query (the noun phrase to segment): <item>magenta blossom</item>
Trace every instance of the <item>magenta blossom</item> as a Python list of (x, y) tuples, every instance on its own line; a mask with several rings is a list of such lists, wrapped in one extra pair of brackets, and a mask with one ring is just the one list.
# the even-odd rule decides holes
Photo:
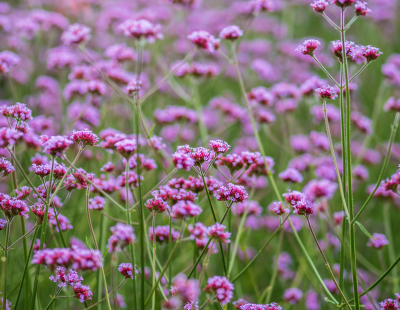
[(313, 39), (310, 39), (305, 41), (296, 48), (296, 50), (304, 55), (308, 55), (313, 56), (314, 54), (314, 52), (321, 43), (317, 40)]

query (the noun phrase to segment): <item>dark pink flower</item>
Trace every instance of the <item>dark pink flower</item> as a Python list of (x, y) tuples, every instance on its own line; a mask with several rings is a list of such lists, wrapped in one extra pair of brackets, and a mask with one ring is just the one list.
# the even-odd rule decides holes
[(131, 263), (121, 263), (118, 268), (118, 270), (125, 278), (129, 278), (133, 279), (133, 268)]
[(383, 248), (385, 245), (389, 244), (389, 242), (384, 234), (375, 233), (372, 235), (373, 239), (370, 238), (368, 244), (367, 242), (367, 246), (379, 249)]
[(187, 38), (195, 45), (200, 49), (204, 49), (210, 52), (214, 52), (215, 50), (215, 44), (214, 46), (215, 37), (206, 31), (201, 30), (199, 31), (195, 31), (190, 34)]
[(168, 204), (162, 199), (158, 197), (159, 198), (152, 198), (146, 201), (148, 202), (145, 203), (145, 207), (151, 212), (161, 213), (165, 211), (168, 207)]
[(304, 55), (308, 55), (313, 56), (314, 54), (314, 52), (321, 43), (317, 40), (313, 39), (310, 39), (305, 41), (296, 48), (296, 50)]
[(370, 45), (366, 46), (361, 47), (361, 55), (365, 57), (367, 60), (367, 62), (371, 62), (369, 61), (375, 60), (383, 53), (379, 51), (379, 48), (374, 47)]
[(208, 293), (212, 293), (216, 294), (216, 299), (223, 305), (224, 305), (230, 302), (233, 296), (234, 285), (225, 277), (219, 276), (215, 276), (213, 277), (208, 279), (207, 281), (207, 285), (204, 289), (204, 291)]
[(159, 40), (165, 38), (161, 32), (161, 25), (154, 24), (145, 19), (141, 19), (139, 20), (127, 20), (117, 28), (122, 31), (123, 35), (127, 37), (132, 37), (138, 39), (144, 38), (150, 43), (154, 43), (157, 38)]
[(315, 90), (317, 91), (320, 98), (325, 99), (329, 99), (333, 100), (334, 99), (338, 96), (334, 88), (328, 85), (326, 85), (322, 87)]
[(313, 2), (309, 5), (312, 7), (315, 12), (319, 13), (323, 13), (326, 9), (329, 3), (325, 0), (317, 0)]
[(361, 1), (357, 1), (354, 5), (354, 13), (358, 16), (366, 16), (370, 14), (371, 12), (371, 11), (367, 6), (367, 2)]

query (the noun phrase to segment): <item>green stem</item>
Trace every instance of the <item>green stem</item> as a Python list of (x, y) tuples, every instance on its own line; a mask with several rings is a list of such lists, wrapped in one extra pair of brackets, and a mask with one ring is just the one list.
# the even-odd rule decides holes
[(352, 81), (360, 75), (370, 63), (371, 62), (366, 62), (360, 69), (349, 81), (350, 82)]
[[(269, 304), (273, 290), (276, 280), (278, 272), (278, 260), (281, 250), (284, 232), (283, 229), (280, 233), (279, 243), (278, 246), (277, 251), (275, 255), (275, 258), (274, 267), (270, 283), (268, 287), (269, 290), (268, 291), (265, 301), (266, 304)], [(263, 300), (259, 301), (262, 302), (262, 301)]]
[(341, 297), (343, 299), (347, 306), (349, 310), (352, 310), (351, 307), (348, 302), (336, 280), (334, 275), (331, 269), (330, 265), (323, 252), (321, 248), (314, 232), (312, 228), (312, 226), (310, 222), (309, 217), (306, 217), (307, 222), (310, 230), (312, 234), (313, 238), (322, 257), (325, 263), (326, 268), (327, 268), (330, 275), (335, 285), (338, 290)]
[(38, 225), (35, 229), (31, 243), (29, 251), (27, 257), (25, 261), (25, 265), (21, 282), (19, 288), (18, 292), (17, 297), (14, 308), (17, 309), (18, 309), (18, 305), (20, 297), (22, 290), (23, 285), (25, 276), (28, 275), (27, 277), (25, 278), (29, 278), (29, 274), (27, 273), (28, 265), (29, 267), (30, 257), (32, 253), (33, 249), (33, 248), (39, 228), (39, 226)]
[[(389, 203), (385, 203), (383, 210), (383, 214), (385, 225), (385, 232), (388, 238), (389, 244), (389, 257), (391, 261), (395, 261), (394, 241), (392, 236), (391, 223), (390, 209), (390, 205)], [(393, 272), (392, 283), (394, 287), (394, 291), (399, 292), (399, 285), (398, 270), (397, 266), (393, 268)]]
[(10, 230), (12, 219), (11, 220), (7, 220), (6, 239), (5, 244), (4, 259), (5, 257), (4, 264), (4, 284), (3, 299), (3, 303), (4, 309), (7, 302), (7, 290), (8, 282), (7, 284), (8, 278), (8, 245)]
[(289, 213), (286, 217), (274, 232), (262, 247), (257, 253), (254, 257), (240, 272), (240, 273), (235, 276), (231, 281), (233, 283), (241, 277), (246, 271), (256, 260), (261, 254), (264, 250), (269, 244), (279, 231), (282, 227), (284, 223), (288, 220), (291, 213)]
[(55, 296), (54, 296), (46, 307), (45, 310), (51, 309), (50, 308), (56, 299), (59, 293), (61, 292), (62, 288), (59, 288), (56, 293)]
[(400, 113), (398, 112), (397, 111), (392, 127), (391, 135), (387, 152), (384, 161), (382, 168), (375, 187), (374, 189), (368, 197), (367, 199), (360, 210), (354, 218), (351, 223), (354, 224), (358, 217), (362, 214), (377, 190), (380, 186), (388, 164), (391, 152), (391, 150), (397, 131), (399, 121), (400, 117)]
[[(345, 8), (342, 8), (341, 17), (341, 32), (342, 54), (342, 62), (344, 66), (344, 71), (346, 95), (346, 136), (347, 158), (347, 164), (346, 166), (347, 170), (348, 204), (349, 211), (350, 215), (350, 221), (353, 221), (354, 216), (353, 202), (352, 177), (352, 172), (351, 149), (350, 145), (351, 141), (351, 131), (350, 127), (351, 119), (350, 115), (351, 111), (348, 67), (346, 51), (345, 44), (346, 43), (345, 36)], [(352, 274), (353, 286), (355, 301), (355, 310), (359, 310), (360, 306), (358, 286), (357, 269), (356, 253), (355, 230), (354, 223), (352, 222), (350, 225), (350, 248), (351, 266)]]
[(324, 98), (323, 103), (323, 109), (326, 128), (330, 146), (331, 156), (333, 160), (339, 186), (340, 193), (342, 201), (343, 206), (345, 210), (346, 214), (348, 218), (350, 217), (345, 198), (344, 193), (343, 185), (341, 181), (341, 178), (337, 163), (334, 147), (331, 134), (330, 129), (327, 113), (327, 110), (326, 101)]
[[(48, 213), (50, 202), (50, 197), (51, 193), (52, 183), (54, 168), (55, 156), (52, 156), (51, 163), (51, 168), (50, 179), (48, 187), (47, 200), (46, 198), (45, 212), (42, 225), (39, 250), (43, 250), (44, 244), (46, 240), (46, 236), (48, 220)], [(34, 282), (34, 286), (32, 296), (30, 303), (30, 310), (33, 310), (35, 306), (36, 297), (38, 285), (38, 280), (41, 267), (41, 263), (36, 265), (36, 270)]]
[[(104, 251), (105, 243), (104, 232), (106, 228), (106, 220), (105, 216), (101, 213), (100, 212), (100, 216), (99, 235), (100, 235), (99, 240), (99, 244), (101, 253), (105, 252)], [(99, 302), (101, 300), (102, 292), (102, 284), (103, 286), (102, 278), (102, 274), (101, 270), (98, 270), (97, 275), (97, 297)], [(102, 309), (102, 305), (100, 303), (97, 309), (100, 310)]]
[[(99, 252), (99, 248), (94, 231), (90, 215), (89, 202), (89, 196), (90, 190), (89, 186), (88, 186), (86, 194), (86, 209), (88, 220), (89, 227), (92, 235), (93, 241), (95, 245), (95, 247)], [(100, 267), (104, 283), (104, 286), (106, 297), (108, 309), (111, 310), (111, 306), (110, 301), (108, 295), (108, 291), (105, 273), (103, 267)]]
[(318, 272), (314, 264), (302, 242), (290, 219), (289, 218), (289, 223), (291, 227), (296, 240), (300, 247), (306, 259), (310, 265), (314, 272), (317, 277), (317, 278), (325, 292), (329, 297), (330, 301), (334, 303), (334, 304), (338, 304), (338, 303), (326, 286)]
[[(126, 220), (129, 226), (131, 226), (131, 214), (129, 211), (129, 184), (128, 180), (129, 170), (129, 163), (128, 159), (127, 159), (125, 167), (125, 175), (126, 179), (125, 186), (125, 195), (126, 199), (125, 200), (126, 216)], [(134, 244), (130, 244), (129, 247), (133, 271), (134, 276), (133, 277), (133, 294), (134, 304), (137, 309), (139, 309), (138, 305), (137, 292), (137, 287), (135, 271), (135, 261), (134, 248)]]
[[(153, 237), (153, 250), (152, 269), (152, 285), (155, 286), (156, 278), (156, 245), (155, 226), (155, 221), (156, 215), (154, 212), (152, 221)], [(155, 290), (152, 295), (152, 309), (155, 309), (155, 296), (156, 298)]]
[[(168, 250), (169, 255), (172, 251), (172, 218), (170, 214), (169, 219), (169, 232), (168, 249)], [(172, 264), (170, 264), (168, 270), (168, 283), (169, 287), (172, 287)], [(172, 292), (170, 291), (169, 290), (169, 295), (172, 296)]]

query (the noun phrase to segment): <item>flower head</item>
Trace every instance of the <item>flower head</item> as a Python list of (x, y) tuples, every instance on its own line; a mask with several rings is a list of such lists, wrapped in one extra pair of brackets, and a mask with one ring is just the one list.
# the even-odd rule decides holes
[[(348, 59), (353, 60), (357, 54), (357, 51), (355, 43), (351, 41), (345, 41), (345, 54)], [(342, 54), (343, 50), (342, 43), (339, 39), (338, 41), (333, 41), (331, 42), (333, 50), (334, 55), (337, 57), (339, 61), (342, 61)], [(348, 1), (352, 1), (354, 0), (350, 0)]]
[(92, 146), (93, 146), (97, 143), (99, 139), (91, 130), (85, 129), (84, 130), (78, 131), (73, 131), (72, 135), (70, 137), (71, 140), (80, 145), (81, 148), (87, 145)]
[(300, 301), (303, 295), (302, 291), (300, 289), (296, 288), (290, 288), (286, 290), (285, 290), (283, 298), (286, 301), (290, 302), (291, 304), (295, 304)]
[(357, 1), (354, 5), (354, 13), (358, 16), (366, 16), (370, 14), (371, 12), (371, 11), (367, 6), (367, 2), (361, 1)]
[(207, 281), (207, 285), (204, 289), (205, 292), (212, 293), (216, 294), (216, 299), (223, 305), (224, 305), (230, 302), (233, 296), (234, 285), (225, 277), (219, 276), (215, 276), (213, 277), (208, 279)]
[(365, 57), (367, 60), (367, 62), (369, 62), (373, 60), (375, 60), (383, 53), (379, 51), (379, 48), (373, 47), (369, 45), (367, 46), (365, 46), (361, 47), (361, 55)]
[(63, 33), (61, 37), (61, 39), (64, 45), (76, 45), (84, 43), (86, 43), (91, 37), (90, 32), (91, 34), (91, 29), (88, 27), (84, 25), (78, 24), (77, 23), (69, 26)]
[(145, 203), (145, 207), (151, 212), (161, 213), (165, 211), (167, 209), (168, 205), (163, 199), (158, 197), (159, 198), (152, 198), (146, 201), (148, 202)]
[(370, 238), (368, 244), (367, 242), (367, 246), (372, 247), (377, 249), (381, 249), (382, 248), (389, 243), (389, 242), (384, 234), (375, 233), (372, 235), (373, 239)]
[(224, 153), (228, 151), (230, 147), (229, 144), (224, 141), (220, 140), (211, 140), (210, 142), (210, 146), (213, 150), (215, 153), (220, 154)]
[(95, 210), (99, 210), (100, 211), (104, 209), (105, 202), (106, 202), (104, 198), (100, 196), (96, 196), (93, 198), (89, 199), (89, 209)]
[(316, 0), (310, 4), (314, 11), (318, 13), (323, 13), (326, 9), (329, 3), (325, 0)]
[(333, 100), (334, 99), (338, 96), (334, 88), (328, 85), (325, 85), (320, 88), (316, 89), (320, 98), (325, 99), (329, 99)]
[(391, 299), (387, 299), (381, 302), (380, 301), (381, 310), (398, 310), (400, 307), (400, 303), (398, 301)]
[(220, 33), (219, 37), (222, 39), (230, 40), (233, 41), (237, 39), (242, 36), (243, 36), (243, 30), (241, 30), (238, 26), (232, 25), (224, 28)]
[(142, 82), (143, 81), (135, 79), (133, 80), (132, 80), (128, 83), (127, 88), (128, 94), (132, 95), (137, 93), (139, 92), (141, 88)]
[(72, 143), (73, 145), (73, 141), (72, 141), (66, 137), (62, 136), (51, 136), (50, 138), (42, 136), (42, 143), (43, 151), (47, 154), (54, 156), (59, 156), (59, 158)]
[(6, 117), (10, 117), (15, 118), (17, 122), (26, 121), (32, 120), (32, 111), (28, 108), (27, 108), (25, 104), (19, 103), (14, 104), (16, 105), (8, 106), (4, 106), (0, 108), (1, 114)]
[(331, 0), (332, 4), (334, 4), (339, 7), (343, 8), (351, 6), (357, 1), (355, 0)]
[(201, 30), (199, 31), (195, 31), (190, 34), (187, 38), (195, 45), (200, 49), (204, 49), (210, 52), (214, 52), (215, 50), (215, 37), (206, 31)]
[(1, 159), (0, 157), (0, 172), (4, 175), (2, 176), (6, 176), (10, 174), (15, 171), (15, 169), (12, 165), (6, 158), (2, 157)]
[(310, 39), (305, 41), (296, 48), (296, 50), (304, 55), (308, 55), (313, 56), (314, 54), (314, 52), (321, 43), (317, 40), (313, 39)]
[(201, 207), (197, 205), (190, 201), (185, 201), (181, 200), (176, 203), (176, 204), (172, 206), (171, 216), (172, 218), (185, 219), (189, 217), (193, 217), (197, 216), (202, 213), (202, 211)]
[[(153, 227), (149, 227), (148, 232), (149, 240), (153, 242), (155, 236), (157, 242), (165, 243), (163, 242), (168, 243), (170, 238), (170, 227), (168, 226), (156, 226), (154, 232), (152, 228)], [(171, 240), (172, 242), (177, 241), (180, 236), (180, 233), (173, 228), (171, 228)]]
[(128, 158), (130, 157), (136, 152), (138, 144), (136, 140), (130, 139), (125, 139), (123, 140), (115, 143), (115, 145), (116, 151), (120, 153), (123, 157)]
[(118, 270), (125, 278), (129, 278), (133, 279), (133, 268), (131, 263), (121, 263), (118, 268)]
[(118, 27), (126, 37), (130, 37), (138, 39), (144, 38), (150, 43), (154, 43), (156, 39), (161, 40), (165, 37), (163, 35), (161, 32), (161, 26), (156, 24), (156, 25), (152, 23), (145, 19), (141, 19), (139, 20), (127, 20)]
[(177, 151), (172, 156), (173, 162), (177, 169), (183, 169), (187, 171), (190, 171), (191, 167), (195, 165), (195, 160), (188, 154), (187, 154)]
[(283, 181), (288, 182), (297, 183), (301, 183), (303, 180), (303, 178), (300, 172), (297, 170), (293, 168), (288, 168), (279, 174), (279, 176)]
[(282, 310), (282, 307), (275, 303), (267, 304), (264, 305), (260, 304), (253, 304), (247, 303), (239, 307), (240, 310)]
[(227, 228), (223, 225), (219, 223), (216, 223), (216, 224), (209, 227), (208, 226), (207, 233), (208, 237), (212, 238), (217, 241), (224, 243), (230, 243), (230, 239), (231, 233), (229, 232), (225, 232), (224, 229)]

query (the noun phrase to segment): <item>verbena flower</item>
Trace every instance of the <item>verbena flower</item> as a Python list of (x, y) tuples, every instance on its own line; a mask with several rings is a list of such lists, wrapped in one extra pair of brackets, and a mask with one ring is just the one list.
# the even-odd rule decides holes
[(104, 206), (106, 202), (104, 198), (100, 196), (96, 196), (93, 198), (89, 199), (89, 209), (96, 210), (100, 211), (104, 209)]
[(300, 172), (297, 170), (293, 168), (288, 168), (280, 173), (279, 176), (282, 180), (286, 182), (297, 183), (301, 183), (303, 180), (303, 178)]
[(330, 3), (325, 0), (317, 0), (313, 2), (309, 5), (313, 8), (313, 10), (318, 13), (323, 13), (326, 9), (329, 4)]
[(133, 278), (133, 268), (131, 263), (121, 263), (118, 268), (118, 271), (126, 278), (134, 279)]
[(235, 40), (242, 36), (243, 36), (243, 32), (238, 26), (232, 25), (224, 28), (220, 33), (219, 37), (222, 39), (234, 41)]
[(212, 238), (216, 241), (224, 243), (230, 243), (230, 239), (229, 239), (232, 233), (224, 231), (226, 227), (223, 225), (219, 223), (217, 223), (213, 225), (209, 227), (208, 226), (207, 233), (208, 237)]
[(389, 242), (384, 234), (375, 233), (372, 235), (373, 239), (370, 238), (368, 244), (367, 242), (367, 246), (379, 249), (383, 248), (385, 245), (389, 244)]
[(67, 148), (72, 144), (73, 144), (73, 141), (72, 141), (66, 137), (62, 136), (53, 136), (49, 137), (45, 136), (42, 136), (42, 143), (43, 151), (47, 154), (48, 154), (52, 156), (56, 156), (61, 157)]
[(202, 30), (198, 31), (195, 31), (190, 34), (187, 38), (195, 45), (199, 48), (207, 50), (207, 51), (212, 53), (216, 50), (215, 41), (215, 37), (206, 31)]
[(181, 200), (176, 203), (176, 204), (172, 206), (171, 215), (171, 217), (181, 219), (185, 219), (189, 217), (193, 217), (197, 216), (202, 213), (203, 210), (197, 205), (190, 201), (185, 201)]
[[(170, 227), (168, 226), (156, 226), (154, 232), (152, 227), (149, 227), (148, 231), (149, 241), (153, 241), (155, 237), (157, 241), (161, 243), (167, 243), (169, 242), (170, 232)], [(177, 241), (180, 236), (180, 233), (173, 228), (171, 228), (171, 240), (172, 242)]]
[(334, 99), (338, 96), (334, 88), (328, 85), (324, 85), (326, 86), (321, 87), (315, 90), (317, 91), (320, 98), (325, 99), (329, 99), (333, 100)]
[(354, 5), (354, 13), (358, 16), (366, 16), (370, 14), (371, 12), (371, 11), (367, 6), (368, 3), (364, 1), (356, 1)]
[(76, 45), (86, 43), (91, 37), (90, 32), (91, 34), (91, 29), (85, 25), (77, 24), (78, 23), (71, 25), (62, 33), (61, 39), (64, 45)]
[(153, 198), (146, 201), (145, 206), (150, 212), (161, 213), (163, 212), (168, 208), (168, 204), (161, 198)]
[(223, 305), (224, 305), (230, 302), (233, 296), (234, 285), (225, 277), (219, 276), (215, 276), (210, 278), (207, 280), (207, 285), (204, 289), (205, 292), (212, 293), (216, 294), (216, 299)]
[(160, 40), (164, 38), (163, 34), (161, 32), (161, 26), (157, 24), (154, 24), (149, 21), (145, 19), (138, 20), (127, 20), (117, 28), (122, 31), (123, 35), (127, 37), (131, 37), (137, 39), (142, 39), (140, 38), (146, 39), (148, 43), (153, 43), (157, 40)]
[(296, 50), (304, 55), (308, 55), (313, 56), (314, 54), (314, 52), (321, 43), (317, 40), (313, 39), (310, 39), (305, 41), (296, 48)]
[(7, 158), (2, 157), (1, 159), (0, 157), (0, 171), (3, 175), (4, 176), (10, 175), (11, 173), (15, 171), (15, 169), (12, 165), (11, 162), (6, 159)]
[(290, 288), (285, 290), (283, 298), (284, 300), (290, 302), (291, 304), (295, 304), (299, 302), (301, 299), (303, 295), (302, 291), (300, 289), (296, 288)]

